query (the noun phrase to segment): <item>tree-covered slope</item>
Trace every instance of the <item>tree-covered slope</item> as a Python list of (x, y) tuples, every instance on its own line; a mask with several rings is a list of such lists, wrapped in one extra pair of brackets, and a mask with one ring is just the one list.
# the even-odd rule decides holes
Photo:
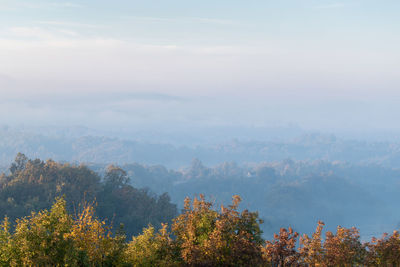
[(49, 159), (45, 162), (38, 159), (30, 160), (22, 154), (18, 154), (8, 173), (0, 175), (0, 217), (8, 216), (12, 219), (28, 215), (32, 211), (37, 211), (49, 207), (56, 197), (64, 196), (69, 205), (68, 209), (72, 212), (78, 209), (84, 203), (97, 203), (97, 214), (102, 218), (108, 218), (110, 223), (117, 225), (123, 224), (127, 233), (132, 234), (139, 232), (150, 223), (157, 226), (162, 222), (169, 222), (177, 213), (176, 206), (170, 202), (169, 196), (165, 193), (158, 196), (144, 189), (138, 189), (128, 184), (129, 179), (125, 171), (117, 167), (110, 165), (102, 178), (97, 173), (82, 165), (60, 164)]

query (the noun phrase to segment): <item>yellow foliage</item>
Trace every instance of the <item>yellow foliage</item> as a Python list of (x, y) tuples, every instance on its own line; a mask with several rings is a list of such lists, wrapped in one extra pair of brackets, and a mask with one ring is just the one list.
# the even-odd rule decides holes
[(72, 228), (70, 233), (66, 234), (66, 237), (73, 240), (76, 248), (81, 251), (85, 252), (89, 259), (93, 264), (99, 264), (103, 261), (110, 251), (110, 246), (113, 244), (110, 241), (112, 238), (110, 229), (106, 228), (105, 222), (95, 218), (94, 213), (94, 209), (93, 205), (85, 204), (81, 212), (74, 221)]

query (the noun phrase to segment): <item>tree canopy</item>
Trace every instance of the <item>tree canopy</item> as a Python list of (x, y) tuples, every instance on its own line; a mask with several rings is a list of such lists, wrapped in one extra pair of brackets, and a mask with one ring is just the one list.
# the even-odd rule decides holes
[(84, 165), (75, 165), (58, 163), (51, 160), (43, 161), (36, 159), (30, 159), (19, 153), (10, 168), (9, 174), (1, 174), (0, 179), (0, 217), (8, 216), (11, 220), (28, 215), (32, 211), (38, 211), (42, 209), (48, 209), (55, 198), (64, 196), (68, 204), (67, 209), (72, 212), (78, 209), (82, 204), (95, 202), (98, 206), (96, 213), (100, 218), (107, 219), (107, 223), (117, 225), (123, 224), (126, 232), (130, 234), (135, 234), (139, 232), (149, 223), (159, 225), (163, 222), (169, 222), (177, 213), (176, 206), (170, 202), (170, 198), (166, 193), (158, 196), (145, 189), (138, 189), (128, 184), (128, 177), (125, 171), (118, 167), (112, 165), (108, 167), (104, 177), (102, 177)]

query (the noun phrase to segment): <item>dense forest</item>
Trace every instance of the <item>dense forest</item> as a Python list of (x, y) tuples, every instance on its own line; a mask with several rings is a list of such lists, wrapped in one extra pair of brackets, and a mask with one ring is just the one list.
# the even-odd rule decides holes
[[(127, 266), (241, 266), (249, 264), (253, 266), (327, 266), (360, 265), (369, 266), (399, 264), (400, 237), (398, 233), (380, 235), (377, 230), (397, 229), (400, 216), (395, 212), (398, 201), (400, 171), (373, 165), (365, 166), (338, 162), (289, 160), (243, 165), (229, 162), (207, 168), (199, 159), (194, 159), (189, 167), (175, 170), (159, 165), (143, 165), (136, 163), (121, 165), (92, 164), (88, 166), (56, 162), (52, 160), (29, 159), (24, 154), (18, 153), (14, 161), (0, 177), (0, 216), (4, 218), (0, 235), (0, 260), (2, 265), (10, 266), (31, 265)], [(206, 193), (210, 200), (206, 200), (201, 193)], [(335, 230), (333, 225), (341, 225)]]
[[(374, 266), (380, 265), (395, 266), (399, 263), (400, 236), (397, 230), (390, 235), (384, 233), (362, 234), (358, 228), (343, 226), (332, 228), (338, 222), (360, 222), (378, 223), (382, 218), (391, 219), (400, 218), (393, 212), (397, 201), (390, 205), (377, 202), (379, 197), (394, 197), (398, 191), (398, 171), (375, 166), (363, 167), (340, 163), (287, 161), (242, 166), (232, 163), (227, 163), (208, 168), (195, 158), (190, 167), (179, 170), (169, 170), (162, 166), (149, 166), (137, 164), (128, 164), (121, 167), (100, 164), (88, 166), (30, 159), (20, 152), (7, 171), (0, 176), (0, 215), (4, 218), (0, 232), (0, 264), (6, 266), (34, 265), (101, 266), (343, 266), (357, 265)], [(178, 213), (178, 208), (163, 190), (170, 191), (182, 211)], [(235, 194), (232, 201), (232, 192), (240, 192), (244, 199), (239, 208), (241, 197)], [(207, 192), (211, 200), (207, 200), (201, 193), (196, 198), (197, 192)], [(386, 182), (378, 181), (373, 177), (386, 176)], [(396, 229), (396, 224), (387, 226)], [(335, 199), (338, 193), (342, 199)]]
[(57, 163), (51, 160), (45, 162), (38, 159), (29, 159), (24, 155), (19, 153), (9, 169), (9, 173), (0, 175), (0, 217), (8, 216), (12, 220), (28, 215), (33, 211), (38, 211), (50, 207), (56, 197), (64, 197), (68, 204), (67, 209), (72, 213), (80, 209), (84, 203), (96, 203), (96, 215), (106, 220), (109, 225), (113, 224), (117, 226), (123, 224), (125, 231), (130, 235), (138, 233), (150, 223), (154, 225), (170, 221), (177, 213), (176, 205), (172, 204), (167, 194), (156, 195), (144, 189), (138, 189), (129, 185), (129, 179), (125, 171), (112, 165), (108, 166), (102, 177), (83, 165), (74, 165)]
[[(245, 199), (243, 206), (251, 210), (257, 210), (264, 221), (262, 227), (265, 237), (270, 237), (283, 226), (295, 226), (297, 231), (309, 233), (313, 231), (313, 224), (319, 220), (325, 221), (330, 231), (333, 225), (341, 225), (349, 227), (356, 225), (361, 229), (362, 238), (369, 238), (378, 232), (387, 231), (396, 227), (400, 221), (400, 214), (397, 210), (397, 205), (400, 201), (400, 170), (388, 168), (373, 164), (365, 165), (340, 162), (316, 161), (300, 161), (288, 160), (240, 165), (233, 162), (228, 162), (209, 167), (204, 164), (199, 160), (195, 159), (190, 166), (178, 170), (168, 169), (160, 165), (144, 165), (136, 163), (121, 165), (131, 179), (129, 183), (138, 188), (148, 188), (159, 194), (166, 191), (170, 194), (172, 201), (182, 208), (181, 202), (186, 196), (195, 197), (202, 192), (213, 199), (216, 203), (223, 204), (229, 203), (232, 195), (237, 194)], [(106, 165), (92, 165), (89, 167), (101, 173), (105, 173)]]
[[(0, 215), (4, 218), (0, 232), (0, 264), (7, 266), (36, 265), (105, 266), (296, 266), (394, 265), (399, 264), (400, 237), (396, 230), (392, 235), (386, 234), (377, 239), (382, 233), (368, 232), (367, 225), (393, 221), (385, 229), (396, 229), (399, 217), (394, 211), (398, 202), (398, 179), (400, 171), (372, 165), (366, 166), (337, 162), (288, 160), (266, 163), (239, 165), (235, 163), (225, 163), (207, 168), (199, 159), (194, 159), (191, 166), (177, 170), (168, 169), (160, 165), (143, 165), (134, 163), (118, 166), (101, 164), (79, 165), (28, 158), (19, 152), (8, 170), (0, 176)], [(367, 230), (364, 234), (357, 229), (345, 225), (358, 225)], [(199, 193), (206, 193), (211, 200), (207, 200)], [(240, 207), (241, 198), (235, 194), (240, 194), (244, 200)], [(326, 229), (323, 224), (319, 219), (328, 223)]]
[(121, 230), (115, 231), (95, 215), (93, 206), (89, 204), (81, 206), (80, 211), (74, 215), (69, 214), (65, 199), (59, 197), (49, 210), (42, 210), (16, 220), (13, 227), (7, 216), (2, 222), (0, 232), (0, 265), (5, 266), (272, 266), (399, 266), (400, 234), (395, 230), (392, 235), (384, 234), (380, 239), (372, 238), (370, 242), (361, 242), (357, 228), (346, 228), (338, 226), (336, 232), (327, 231), (323, 236), (324, 223), (320, 221), (314, 233), (310, 236), (305, 234), (301, 236), (291, 228), (283, 228), (270, 240), (263, 240), (260, 225), (263, 221), (258, 218), (258, 213), (245, 210), (239, 212), (238, 207), (241, 200), (239, 196), (233, 196), (232, 204), (217, 209), (201, 195), (200, 198), (185, 199), (184, 208), (181, 214), (173, 219), (171, 225), (163, 224), (159, 232), (151, 225), (143, 229), (142, 233), (134, 236), (127, 241), (125, 235)]
[(292, 226), (298, 232), (311, 233), (315, 222), (319, 220), (326, 222), (328, 230), (333, 230), (334, 225), (341, 225), (347, 227), (358, 226), (362, 237), (365, 240), (378, 233), (397, 228), (400, 222), (400, 214), (397, 210), (397, 204), (400, 200), (400, 170), (382, 167), (378, 165), (358, 165), (349, 163), (320, 161), (297, 161), (289, 160), (239, 165), (233, 162), (228, 162), (210, 167), (205, 166), (200, 160), (194, 159), (189, 167), (178, 169), (169, 169), (161, 165), (146, 165), (135, 163), (119, 165), (97, 164), (79, 165), (29, 159), (20, 153), (16, 159), (0, 178), (0, 216), (6, 215), (13, 219), (28, 215), (31, 210), (37, 211), (44, 208), (49, 208), (55, 197), (65, 195), (69, 211), (74, 211), (84, 201), (97, 203), (97, 215), (115, 225), (124, 224), (127, 234), (136, 234), (150, 222), (155, 225), (171, 220), (183, 206), (183, 200), (188, 196), (192, 198), (204, 193), (217, 204), (229, 204), (232, 195), (241, 195), (245, 201), (241, 204), (246, 209), (258, 211), (262, 220), (263, 238), (270, 238), (282, 227)]

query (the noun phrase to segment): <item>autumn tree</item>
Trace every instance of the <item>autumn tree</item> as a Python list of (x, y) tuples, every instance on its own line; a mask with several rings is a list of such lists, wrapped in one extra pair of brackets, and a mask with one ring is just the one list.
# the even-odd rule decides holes
[(325, 224), (321, 221), (319, 221), (317, 227), (315, 231), (310, 238), (306, 233), (300, 239), (300, 246), (299, 251), (301, 258), (301, 260), (304, 264), (312, 266), (316, 266), (320, 263), (323, 262), (324, 252), (323, 246), (322, 241), (323, 243), (322, 231)]
[[(90, 262), (94, 266), (102, 266), (106, 263), (109, 265), (114, 266), (122, 260), (121, 256), (124, 248), (125, 236), (119, 234), (113, 236), (111, 227), (107, 226), (105, 222), (95, 217), (94, 206), (87, 203), (82, 208), (82, 210), (76, 217), (72, 225), (71, 230), (66, 236), (74, 241), (74, 245), (80, 256), (81, 260)], [(83, 258), (87, 256), (87, 259)]]
[(180, 254), (183, 262), (190, 266), (234, 266), (251, 265), (256, 266), (260, 264), (262, 260), (261, 253), (261, 231), (259, 225), (262, 221), (258, 219), (258, 214), (246, 211), (238, 212), (238, 206), (241, 200), (239, 196), (234, 196), (232, 205), (226, 207), (222, 206), (220, 212), (213, 209), (213, 204), (205, 200), (204, 196), (200, 194), (200, 198), (194, 198), (193, 203), (186, 197), (183, 213), (174, 220), (172, 227), (173, 234), (177, 237), (175, 242), (180, 249)]
[(324, 245), (323, 244), (324, 254), (323, 263), (327, 266), (352, 266), (356, 264), (362, 264), (365, 254), (365, 250), (363, 246), (360, 241), (360, 237), (358, 229), (354, 227), (350, 228), (345, 228), (338, 225), (336, 234), (329, 231), (326, 234)]
[(297, 241), (298, 233), (293, 231), (291, 227), (287, 228), (289, 229), (281, 228), (279, 234), (274, 234), (274, 239), (271, 241), (267, 241), (263, 249), (263, 256), (266, 262), (272, 266), (284, 267), (287, 266), (294, 266), (296, 263), (300, 255), (296, 250), (296, 245)]
[(367, 243), (366, 246), (368, 249), (368, 253), (366, 261), (366, 265), (373, 266), (400, 266), (400, 235), (398, 231), (394, 231), (390, 236), (386, 233), (380, 238), (372, 238), (371, 242)]

